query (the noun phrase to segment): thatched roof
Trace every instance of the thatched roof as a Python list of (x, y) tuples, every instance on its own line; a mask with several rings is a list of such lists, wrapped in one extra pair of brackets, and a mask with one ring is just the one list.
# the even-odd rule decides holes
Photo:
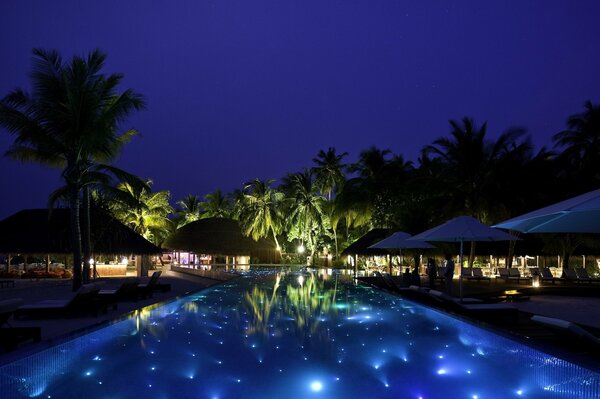
[[(51, 254), (67, 254), (71, 253), (69, 209), (54, 209), (50, 212), (46, 209), (29, 209), (20, 211), (0, 222), (0, 253)], [(92, 254), (103, 254), (126, 255), (133, 254), (161, 254), (161, 249), (157, 247), (111, 216), (101, 210), (95, 209), (91, 211), (91, 238)]]
[(163, 247), (169, 249), (187, 251), (202, 254), (237, 256), (250, 256), (259, 258), (261, 262), (278, 262), (280, 258), (279, 251), (277, 251), (275, 243), (266, 239), (260, 239), (256, 241), (243, 235), (237, 221), (225, 218), (207, 218), (192, 222), (178, 229), (165, 240)]
[(372, 245), (386, 238), (392, 234), (395, 231), (391, 229), (376, 228), (371, 230), (347, 247), (341, 254), (342, 256), (353, 255), (363, 255), (367, 256), (384, 255), (389, 254), (388, 250), (382, 249), (368, 248)]

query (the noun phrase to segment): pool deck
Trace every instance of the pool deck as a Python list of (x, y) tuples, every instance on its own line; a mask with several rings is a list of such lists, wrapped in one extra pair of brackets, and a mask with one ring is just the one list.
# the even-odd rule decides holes
[[(4, 364), (25, 356), (30, 353), (61, 341), (72, 335), (108, 324), (112, 321), (123, 317), (127, 314), (150, 305), (171, 300), (223, 282), (225, 277), (220, 274), (219, 279), (214, 279), (168, 271), (164, 271), (159, 279), (160, 283), (171, 284), (171, 290), (167, 292), (155, 292), (151, 298), (134, 301), (119, 301), (117, 310), (109, 310), (106, 314), (102, 314), (97, 317), (85, 316), (65, 318), (37, 319), (15, 320), (11, 318), (8, 323), (11, 327), (41, 327), (42, 342), (36, 344), (29, 342), (20, 343), (16, 350), (6, 353), (0, 352), (0, 364)], [(49, 299), (69, 299), (72, 295), (72, 280), (15, 280), (15, 286), (0, 289), (0, 300), (16, 298), (23, 298), (23, 304), (30, 304)], [(117, 289), (127, 277), (105, 279), (103, 289)], [(150, 278), (143, 278), (140, 282), (145, 282)]]

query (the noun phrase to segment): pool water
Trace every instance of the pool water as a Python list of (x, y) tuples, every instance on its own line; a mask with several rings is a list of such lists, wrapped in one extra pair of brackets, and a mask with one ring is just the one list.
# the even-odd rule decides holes
[(600, 398), (600, 375), (434, 310), (337, 276), (290, 272), (286, 273), (252, 273), (159, 307), (141, 310), (129, 318), (0, 368), (0, 398), (165, 398), (448, 398), (484, 399), (495, 398)]

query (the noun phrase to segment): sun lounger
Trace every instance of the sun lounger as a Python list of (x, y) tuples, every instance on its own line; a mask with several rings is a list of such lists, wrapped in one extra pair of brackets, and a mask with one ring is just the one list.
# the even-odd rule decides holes
[(530, 277), (522, 277), (518, 268), (510, 268), (508, 269), (509, 275), (509, 280), (515, 280), (519, 284), (520, 284), (522, 280), (524, 283), (528, 283), (532, 280), (531, 279)]
[(9, 325), (8, 321), (22, 303), (24, 300), (20, 299), (9, 299), (0, 301), (0, 345), (4, 351), (10, 351), (16, 349), (19, 343), (29, 340), (33, 340), (33, 342), (39, 342), (41, 339), (41, 327), (13, 327)]
[(561, 279), (559, 278), (554, 277), (552, 273), (549, 268), (545, 267), (546, 268), (540, 268), (538, 269), (538, 273), (540, 277), (540, 281), (543, 282), (550, 282), (554, 285), (556, 281), (561, 281)]
[(569, 269), (563, 268), (563, 272), (561, 277), (561, 281), (575, 283), (583, 283), (581, 282), (591, 283), (592, 281), (588, 279), (580, 278), (574, 269)]
[(600, 282), (600, 279), (596, 278), (591, 278), (585, 268), (575, 268), (575, 271), (578, 281), (585, 282), (593, 283), (594, 282)]
[(389, 274), (386, 273), (384, 274), (378, 271), (375, 271), (375, 275), (379, 280), (381, 284), (382, 287), (389, 290), (394, 292), (398, 292), (400, 288), (392, 278)]
[(574, 323), (561, 319), (547, 317), (545, 316), (535, 315), (530, 319), (537, 323), (561, 333), (571, 335), (580, 339), (584, 339), (597, 345), (600, 345), (600, 337), (595, 336), (578, 325)]
[(469, 268), (470, 272), (470, 275), (466, 276), (463, 275), (463, 278), (469, 281), (476, 281), (478, 282), (483, 281), (487, 281), (490, 285), (491, 283), (491, 278), (483, 275), (483, 271), (479, 268)]
[(98, 294), (101, 299), (112, 300), (116, 301), (125, 300), (138, 300), (142, 295), (142, 290), (138, 289), (139, 284), (139, 280), (137, 279), (127, 281), (123, 282), (117, 289), (104, 289), (100, 290)]
[(459, 299), (438, 291), (430, 290), (429, 295), (435, 298), (446, 308), (451, 311), (465, 315), (488, 321), (495, 322), (503, 320), (509, 321), (512, 323), (516, 322), (518, 317), (518, 309), (511, 305), (495, 303), (485, 303), (481, 300), (476, 298), (465, 298)]
[(437, 267), (437, 273), (435, 279), (436, 280), (443, 281), (441, 282), (445, 281), (444, 272), (445, 274), (445, 268), (443, 267)]
[(98, 293), (101, 288), (101, 283), (93, 283), (84, 285), (68, 299), (52, 300), (47, 300), (32, 304), (19, 307), (13, 316), (16, 318), (37, 318), (68, 317), (83, 314), (92, 314), (95, 316), (102, 312), (106, 312), (107, 308), (107, 304), (103, 301), (99, 300)]
[(171, 291), (171, 284), (163, 284), (158, 282), (158, 279), (162, 273), (160, 270), (154, 272), (147, 283), (138, 285), (138, 289), (145, 290), (151, 294), (148, 296), (152, 296), (152, 293), (158, 291), (162, 292), (166, 292)]

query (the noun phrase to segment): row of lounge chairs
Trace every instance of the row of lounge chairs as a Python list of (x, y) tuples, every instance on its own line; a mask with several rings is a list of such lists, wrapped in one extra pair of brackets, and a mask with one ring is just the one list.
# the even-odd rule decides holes
[(472, 317), (494, 323), (499, 322), (504, 322), (513, 323), (517, 321), (518, 315), (518, 309), (512, 305), (506, 304), (486, 302), (477, 298), (456, 298), (440, 291), (412, 285), (407, 288), (398, 287), (394, 280), (389, 275), (376, 272), (375, 276), (381, 279), (381, 284), (389, 290), (399, 293), (404, 296), (459, 314)]
[[(557, 282), (580, 283), (600, 283), (600, 278), (594, 278), (590, 277), (585, 268), (563, 269), (563, 276), (559, 278), (553, 275), (549, 268), (532, 268), (530, 273), (538, 275), (541, 283), (548, 282), (553, 284)], [(498, 279), (520, 283), (531, 284), (532, 277), (522, 276), (518, 268), (498, 268)], [(463, 279), (469, 281), (486, 282), (491, 283), (492, 277), (484, 276), (481, 268), (463, 268), (462, 273)], [(443, 277), (438, 277), (443, 275), (444, 268), (438, 268), (438, 276), (435, 278), (443, 280)]]
[(0, 339), (0, 343), (6, 351), (14, 349), (18, 343), (30, 339), (38, 342), (41, 338), (41, 331), (39, 327), (16, 328), (9, 325), (8, 321), (11, 316), (17, 319), (39, 319), (99, 315), (107, 312), (111, 309), (116, 310), (118, 301), (127, 300), (137, 300), (152, 297), (153, 292), (159, 291), (164, 292), (171, 290), (170, 284), (161, 284), (157, 282), (162, 272), (158, 271), (153, 273), (148, 283), (140, 284), (138, 279), (123, 282), (117, 289), (111, 290), (102, 289), (103, 283), (97, 282), (84, 285), (77, 290), (69, 299), (47, 300), (22, 306), (23, 299), (12, 299), (0, 301)]

